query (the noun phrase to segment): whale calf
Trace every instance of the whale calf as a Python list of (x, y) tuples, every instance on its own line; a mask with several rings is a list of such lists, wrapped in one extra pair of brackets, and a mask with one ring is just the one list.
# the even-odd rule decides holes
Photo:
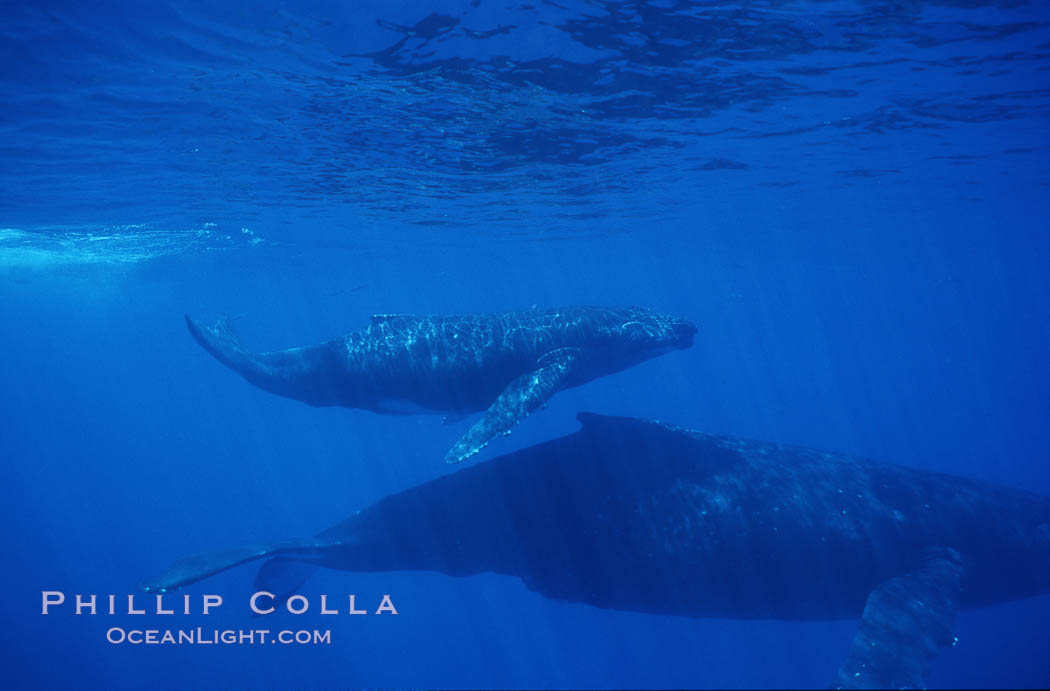
[(453, 316), (373, 315), (369, 327), (317, 345), (263, 353), (248, 353), (233, 336), (224, 320), (209, 328), (186, 315), (190, 333), (208, 352), (260, 388), (313, 405), (358, 408), (385, 414), (444, 412), (458, 415), (484, 410), (482, 418), (447, 452), (446, 461), (454, 464), (475, 454), (497, 435), (506, 434), (522, 419), (541, 406), (557, 392), (627, 368), (672, 350), (691, 347), (697, 328), (685, 320), (643, 308), (568, 307), (555, 309)]
[(455, 576), (492, 572), (520, 578), (529, 589), (551, 598), (614, 609), (693, 617), (803, 619), (862, 618), (850, 651), (834, 682), (839, 687), (919, 687), (939, 649), (952, 643), (952, 623), (958, 607), (982, 606), (1050, 592), (1050, 498), (964, 478), (795, 447), (701, 433), (657, 422), (580, 413), (580, 431), (476, 465), (385, 498), (313, 537), (186, 558), (142, 589), (167, 592), (245, 562), (265, 558), (256, 586), (268, 587), (268, 575), (296, 562), (349, 571), (432, 570)]

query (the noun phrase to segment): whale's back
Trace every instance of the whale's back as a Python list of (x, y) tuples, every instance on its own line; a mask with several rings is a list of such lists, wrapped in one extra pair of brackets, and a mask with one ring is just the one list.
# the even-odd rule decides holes
[[(960, 478), (795, 447), (704, 434), (647, 421), (582, 414), (580, 432), (471, 467), (385, 499), (333, 532), (369, 530), (395, 538), (363, 558), (351, 557), (341, 567), (361, 570), (431, 569), (458, 575), (490, 571), (518, 576), (531, 588), (550, 597), (618, 609), (708, 617), (765, 618), (820, 618), (857, 616), (873, 587), (916, 566), (934, 546), (952, 546), (971, 562), (963, 604), (976, 604), (1034, 594), (1043, 588), (1036, 545), (1049, 502), (1037, 495)], [(995, 568), (994, 553), (1015, 561), (1010, 571)]]

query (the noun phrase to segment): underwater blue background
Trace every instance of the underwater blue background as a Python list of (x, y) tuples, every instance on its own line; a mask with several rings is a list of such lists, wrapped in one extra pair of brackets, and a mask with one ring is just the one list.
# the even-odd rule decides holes
[[(347, 409), (317, 409), (255, 389), (207, 355), (185, 332), (184, 312), (209, 321), (227, 314), (247, 346), (261, 350), (317, 342), (366, 325), (370, 313), (457, 313), (574, 304), (638, 304), (690, 318), (700, 326), (695, 345), (565, 393), (483, 454), (485, 459), (574, 430), (577, 410), (657, 418), (706, 431), (808, 445), (1050, 493), (1050, 11), (1044, 3), (1016, 1), (518, 2), (7, 2), (0, 7), (0, 502), (4, 508), (0, 610), (8, 688), (309, 688), (343, 686), (566, 687), (826, 686), (845, 655), (857, 623), (700, 620), (611, 611), (544, 599), (508, 576), (319, 572), (304, 593), (392, 594), (398, 617), (247, 616), (253, 567), (236, 569), (187, 590), (224, 595), (227, 604), (210, 617), (139, 617), (159, 626), (332, 628), (332, 646), (113, 646), (104, 641), (108, 626), (145, 625), (134, 617), (40, 615), (40, 590), (123, 595), (185, 554), (314, 533), (388, 494), (453, 471), (440, 458), (470, 422), (442, 425), (439, 416), (388, 417)], [(955, 647), (941, 652), (931, 686), (1050, 686), (1050, 596), (958, 614)]]

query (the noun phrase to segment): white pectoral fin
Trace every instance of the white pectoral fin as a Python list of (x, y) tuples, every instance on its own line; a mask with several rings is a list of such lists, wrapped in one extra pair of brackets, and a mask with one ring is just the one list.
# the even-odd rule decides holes
[(513, 380), (485, 412), (480, 420), (450, 449), (445, 459), (447, 463), (458, 463), (477, 453), (495, 437), (509, 433), (518, 422), (537, 409), (543, 407), (549, 398), (564, 387), (567, 381), (581, 361), (581, 351), (576, 348), (562, 348), (545, 354), (538, 362), (537, 368)]
[(940, 649), (953, 644), (952, 626), (957, 609), (963, 566), (959, 554), (951, 548), (938, 548), (930, 553), (919, 568), (881, 583), (869, 595), (858, 630), (852, 643), (849, 655), (839, 671), (835, 688), (924, 688), (928, 671)]

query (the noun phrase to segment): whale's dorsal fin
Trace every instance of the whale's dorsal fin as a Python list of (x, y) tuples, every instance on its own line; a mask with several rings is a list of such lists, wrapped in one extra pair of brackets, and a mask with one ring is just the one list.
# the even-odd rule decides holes
[(648, 419), (620, 416), (614, 416), (582, 411), (575, 415), (583, 430), (592, 431), (599, 431), (611, 428), (631, 428), (646, 429), (671, 433), (682, 433), (695, 436), (702, 433), (698, 431), (666, 423), (656, 419)]
[(496, 436), (509, 434), (514, 426), (533, 411), (544, 406), (547, 400), (558, 391), (565, 387), (566, 382), (579, 367), (584, 359), (580, 348), (566, 347), (548, 352), (539, 358), (535, 369), (520, 376), (511, 382), (484, 413), (482, 418), (450, 449), (445, 458), (447, 463), (458, 463), (477, 453)]
[(927, 673), (940, 648), (953, 645), (952, 626), (957, 609), (963, 568), (961, 556), (952, 548), (939, 547), (929, 553), (917, 569), (881, 583), (870, 593), (847, 659), (840, 669), (835, 684), (836, 688), (924, 688)]

